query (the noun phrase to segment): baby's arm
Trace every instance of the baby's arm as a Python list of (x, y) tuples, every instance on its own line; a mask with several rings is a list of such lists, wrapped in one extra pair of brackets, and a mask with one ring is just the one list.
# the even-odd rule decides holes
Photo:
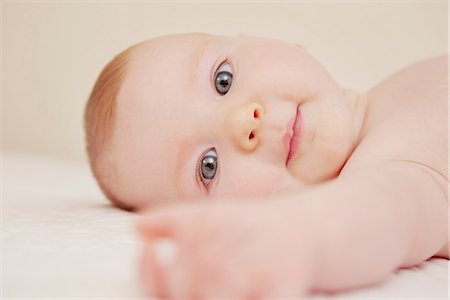
[(373, 283), (381, 280), (397, 268), (417, 264), (436, 254), (447, 242), (447, 226), (448, 204), (446, 194), (423, 167), (401, 162), (388, 162), (383, 165), (373, 167), (369, 170), (347, 175), (315, 189), (304, 197), (299, 204), (299, 211), (311, 222), (319, 240), (320, 252), (318, 260), (320, 262), (319, 273), (315, 287), (319, 289), (333, 290)]
[(234, 199), (169, 207), (151, 212), (140, 223), (140, 230), (149, 245), (162, 238), (169, 238), (175, 241), (179, 253), (172, 263), (163, 268), (157, 262), (157, 252), (152, 246), (145, 251), (142, 269), (145, 283), (155, 295), (177, 295), (181, 300), (192, 294), (208, 297), (229, 296), (245, 299), (250, 295), (260, 295), (265, 297), (298, 296), (312, 290), (335, 291), (379, 282), (397, 268), (416, 264), (432, 256), (447, 242), (447, 206), (446, 195), (424, 169), (400, 161), (371, 167), (365, 171), (351, 172), (347, 171), (337, 179), (312, 188), (308, 191), (280, 196), (268, 201), (245, 201)]

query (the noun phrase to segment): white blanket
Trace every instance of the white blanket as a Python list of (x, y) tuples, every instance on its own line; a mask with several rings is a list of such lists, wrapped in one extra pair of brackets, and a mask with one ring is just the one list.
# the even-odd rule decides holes
[[(11, 154), (3, 154), (2, 167), (2, 277), (1, 299), (16, 298), (76, 298), (133, 299), (145, 297), (138, 276), (138, 267), (140, 243), (134, 228), (135, 215), (112, 208), (100, 193), (86, 165), (82, 163), (69, 162), (54, 159)], [(447, 298), (449, 289), (449, 261), (442, 259), (432, 259), (416, 267), (398, 271), (382, 284), (357, 290), (331, 295), (313, 295), (313, 299), (347, 298)]]

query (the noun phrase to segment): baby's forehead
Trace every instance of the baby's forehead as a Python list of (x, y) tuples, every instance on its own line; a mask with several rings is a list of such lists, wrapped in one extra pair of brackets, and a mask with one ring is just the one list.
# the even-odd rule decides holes
[(212, 43), (217, 38), (207, 35), (180, 35), (182, 36), (164, 37), (150, 40), (137, 45), (130, 53), (127, 68), (127, 73), (122, 84), (122, 89), (126, 89), (128, 85), (136, 85), (135, 83), (146, 79), (153, 89), (162, 87), (161, 83), (167, 83), (172, 84), (169, 80), (180, 79), (176, 77), (185, 75), (186, 71), (195, 67), (200, 57), (201, 49)]
[(132, 58), (138, 58), (142, 56), (148, 57), (148, 55), (154, 55), (158, 57), (166, 56), (170, 57), (172, 53), (182, 49), (185, 51), (195, 47), (199, 44), (215, 40), (220, 40), (222, 37), (206, 34), (180, 34), (178, 35), (173, 35), (160, 37), (148, 40), (136, 45), (134, 50), (132, 53)]

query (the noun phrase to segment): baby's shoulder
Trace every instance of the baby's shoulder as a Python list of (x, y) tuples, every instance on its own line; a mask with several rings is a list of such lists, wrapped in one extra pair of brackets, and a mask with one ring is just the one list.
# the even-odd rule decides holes
[(396, 73), (376, 86), (365, 94), (369, 101), (363, 133), (361, 142), (348, 162), (348, 167), (352, 166), (371, 165), (378, 162), (389, 161), (399, 161), (415, 163), (425, 166), (442, 174), (447, 174), (447, 128), (448, 112), (447, 108), (448, 96), (447, 91), (448, 79), (447, 66), (448, 56), (441, 56), (417, 63)]
[(400, 141), (413, 140), (427, 142), (426, 136), (431, 137), (443, 134), (447, 131), (447, 122), (448, 112), (447, 108), (448, 96), (447, 90), (448, 82), (448, 75), (447, 68), (448, 56), (441, 56), (417, 63), (394, 74), (366, 93), (368, 104), (366, 119), (367, 130), (374, 133), (379, 132), (386, 138), (393, 138)]
[(400, 108), (399, 113), (405, 109), (404, 105), (407, 104), (413, 108), (418, 108), (424, 105), (428, 108), (430, 104), (446, 104), (447, 100), (448, 68), (448, 55), (446, 55), (432, 58), (416, 63), (397, 72), (376, 86), (367, 93), (372, 100), (373, 109), (382, 109), (386, 106), (393, 106), (390, 108)]

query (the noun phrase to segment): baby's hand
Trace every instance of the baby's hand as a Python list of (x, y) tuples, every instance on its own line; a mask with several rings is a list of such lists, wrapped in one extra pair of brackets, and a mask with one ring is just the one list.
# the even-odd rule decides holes
[(312, 232), (289, 206), (279, 204), (275, 202), (256, 203), (224, 202), (177, 206), (156, 210), (146, 215), (139, 223), (139, 230), (145, 239), (146, 246), (143, 254), (142, 273), (144, 283), (152, 295), (174, 299), (265, 299), (284, 296), (291, 297), (304, 295), (311, 287), (314, 276), (316, 250)]

